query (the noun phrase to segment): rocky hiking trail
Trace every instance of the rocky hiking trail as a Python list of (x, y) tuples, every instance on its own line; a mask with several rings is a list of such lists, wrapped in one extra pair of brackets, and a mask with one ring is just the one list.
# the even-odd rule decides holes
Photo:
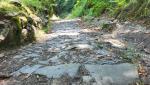
[[(80, 19), (74, 19), (72, 20), (57, 20), (53, 22), (52, 29), (51, 33), (46, 35), (44, 41), (31, 44), (22, 47), (16, 50), (5, 52), (0, 53), (0, 85), (137, 85), (136, 83), (140, 79), (138, 71), (137, 64), (132, 64), (125, 61), (120, 57), (120, 50), (124, 50), (128, 44), (122, 42), (119, 36), (124, 37), (122, 36), (129, 37), (125, 35), (117, 35), (120, 34), (124, 34), (129, 31), (128, 29), (124, 30), (125, 29), (114, 31), (114, 33), (103, 33), (96, 27), (92, 25), (85, 27)], [(127, 24), (125, 25), (118, 25), (118, 27), (124, 26), (128, 26)], [(103, 20), (98, 20), (102, 25)], [(98, 23), (93, 22), (95, 26)], [(105, 22), (110, 22), (109, 20)]]

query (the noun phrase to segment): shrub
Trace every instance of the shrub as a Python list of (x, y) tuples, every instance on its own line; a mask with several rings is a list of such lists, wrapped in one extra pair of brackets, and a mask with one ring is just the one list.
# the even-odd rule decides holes
[(113, 3), (115, 2), (111, 2), (107, 0), (78, 0), (75, 6), (74, 7), (74, 8), (71, 14), (72, 17), (85, 16), (93, 16), (97, 17), (106, 12), (112, 11), (111, 10), (115, 7), (113, 6), (117, 6)]
[(92, 16), (97, 17), (104, 13), (106, 13), (111, 16), (115, 16), (115, 18), (125, 19), (129, 18), (132, 19), (130, 18), (136, 19), (134, 18), (149, 17), (150, 15), (150, 0), (77, 0), (77, 2), (73, 9), (71, 15), (69, 16), (73, 17), (88, 16)]
[(84, 10), (86, 10), (85, 6), (86, 6), (88, 0), (77, 0), (77, 3), (75, 4), (73, 9), (71, 15), (68, 16), (71, 18), (78, 17), (82, 15), (83, 15)]
[(55, 10), (56, 15), (60, 16), (61, 17), (65, 17), (71, 12), (73, 8), (76, 3), (77, 0), (56, 0), (55, 3), (56, 5), (54, 10)]
[[(49, 15), (50, 16), (52, 16), (53, 12), (54, 0), (43, 0), (45, 1), (39, 0), (21, 0), (21, 1), (25, 6), (29, 7), (34, 11), (39, 14), (44, 12)], [(48, 13), (46, 13), (46, 12), (47, 12)]]

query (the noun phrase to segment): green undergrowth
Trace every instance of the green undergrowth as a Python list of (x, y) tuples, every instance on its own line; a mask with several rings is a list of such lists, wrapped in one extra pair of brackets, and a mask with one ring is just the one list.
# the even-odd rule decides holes
[(56, 15), (62, 18), (66, 18), (70, 12), (71, 12), (73, 8), (76, 3), (77, 0), (55, 0), (55, 5), (54, 10)]
[(85, 6), (86, 6), (88, 0), (78, 0), (75, 6), (74, 5), (74, 9), (73, 9), (71, 14), (68, 16), (71, 18), (82, 16), (85, 10)]
[(24, 5), (27, 7), (28, 7), (37, 15), (41, 17), (42, 20), (43, 18), (44, 22), (46, 19), (47, 22), (43, 25), (42, 29), (45, 33), (49, 33), (50, 31), (51, 24), (50, 20), (49, 20), (52, 15), (54, 14), (55, 0), (43, 0), (45, 1), (39, 0), (21, 0), (21, 1), (23, 4)]
[(0, 13), (3, 14), (12, 13), (16, 13), (21, 12), (21, 7), (17, 7), (12, 4), (10, 4), (10, 1), (6, 0), (7, 1), (3, 0), (1, 1), (0, 2)]
[(123, 19), (127, 18), (132, 19), (137, 19), (146, 18), (147, 16), (147, 19), (150, 15), (150, 0), (131, 0), (129, 1), (128, 1), (127, 5), (121, 10), (118, 16), (118, 18)]
[(45, 25), (42, 29), (46, 34), (47, 32), (47, 34), (51, 32), (51, 22), (49, 22), (46, 27)]
[(21, 0), (21, 3), (26, 6), (30, 8), (31, 9), (33, 10), (31, 11), (36, 11), (34, 12), (40, 15), (41, 14), (42, 15), (44, 13), (50, 16), (52, 16), (53, 12), (54, 2), (54, 0), (43, 0), (45, 1), (41, 0)]
[(97, 17), (107, 12), (108, 13), (110, 13), (110, 15), (114, 14), (114, 10), (118, 9), (116, 8), (119, 7), (121, 8), (123, 5), (124, 3), (125, 5), (125, 0), (78, 0), (75, 6), (74, 5), (74, 9), (73, 9), (71, 14), (70, 17), (86, 16), (92, 16)]
[(150, 18), (150, 0), (77, 0), (77, 3), (75, 4), (73, 9), (69, 17), (71, 18), (80, 17), (85, 17), (83, 16), (90, 17), (98, 17), (102, 15), (103, 15), (116, 18), (121, 20), (134, 19), (134, 20), (137, 19), (144, 19), (148, 21), (147, 19)]

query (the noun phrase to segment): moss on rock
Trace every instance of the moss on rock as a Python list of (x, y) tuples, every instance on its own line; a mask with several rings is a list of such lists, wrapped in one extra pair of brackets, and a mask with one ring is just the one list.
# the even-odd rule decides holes
[[(0, 20), (4, 23), (0, 25), (3, 25), (3, 28), (0, 29), (3, 30), (7, 32), (4, 37), (2, 34), (2, 30), (0, 33), (0, 36), (3, 36), (4, 39), (2, 40), (0, 40), (0, 48), (6, 48), (11, 46), (12, 47), (19, 46), (23, 44), (32, 42), (36, 40), (35, 35), (36, 30), (40, 28), (41, 24), (41, 19), (34, 14), (28, 7), (22, 6), (18, 6), (11, 4), (13, 3), (5, 2), (3, 0), (3, 3), (0, 3), (1, 4), (5, 5), (3, 6), (5, 7), (0, 6)], [(5, 6), (6, 4), (7, 3), (8, 7)], [(14, 9), (11, 7), (15, 7)], [(10, 10), (11, 8), (11, 12)]]

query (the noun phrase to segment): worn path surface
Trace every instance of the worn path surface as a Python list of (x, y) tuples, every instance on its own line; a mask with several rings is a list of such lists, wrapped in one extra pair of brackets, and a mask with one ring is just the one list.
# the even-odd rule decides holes
[[(14, 51), (2, 53), (0, 55), (1, 60), (0, 61), (0, 76), (4, 75), (4, 77), (8, 77), (8, 80), (7, 78), (0, 81), (2, 85), (38, 85), (130, 85), (134, 84), (137, 80), (138, 78), (138, 74), (136, 66), (122, 61), (118, 54), (114, 53), (111, 48), (110, 43), (99, 42), (100, 39), (104, 39), (102, 37), (102, 33), (96, 30), (83, 29), (78, 25), (82, 23), (81, 22), (79, 19), (69, 20), (54, 21), (53, 26), (52, 33), (45, 36), (46, 40), (42, 42), (29, 45), (21, 48), (16, 51)], [(119, 44), (119, 46), (124, 46), (121, 44)]]

